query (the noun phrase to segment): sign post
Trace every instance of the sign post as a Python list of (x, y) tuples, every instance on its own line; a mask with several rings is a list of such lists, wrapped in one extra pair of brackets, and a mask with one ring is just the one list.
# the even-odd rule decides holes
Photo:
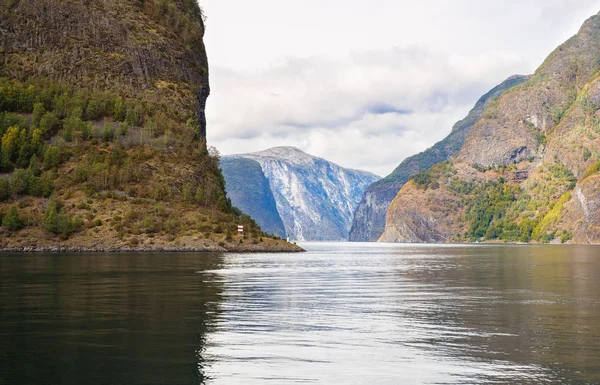
[(244, 232), (244, 226), (238, 225), (238, 233), (243, 234)]

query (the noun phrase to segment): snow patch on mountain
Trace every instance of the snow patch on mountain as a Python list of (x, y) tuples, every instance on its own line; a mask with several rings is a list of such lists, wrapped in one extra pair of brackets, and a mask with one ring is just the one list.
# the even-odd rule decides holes
[(379, 179), (376, 175), (364, 171), (347, 169), (321, 158), (312, 156), (294, 147), (278, 147), (255, 153), (227, 156), (231, 157), (240, 157), (254, 160), (260, 164), (272, 190), (276, 205), (289, 239), (302, 241), (315, 240), (326, 241), (338, 241), (347, 240), (355, 210), (365, 190), (370, 184)]

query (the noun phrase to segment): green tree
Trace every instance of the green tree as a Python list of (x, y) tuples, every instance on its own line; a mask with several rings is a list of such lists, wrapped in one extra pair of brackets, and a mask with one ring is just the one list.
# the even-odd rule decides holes
[(194, 197), (197, 204), (201, 205), (205, 205), (205, 193), (203, 188), (201, 187), (203, 186), (199, 186), (196, 190), (195, 197)]
[(59, 149), (55, 146), (51, 146), (45, 151), (44, 156), (44, 167), (46, 170), (54, 168), (59, 166), (60, 164), (61, 153)]
[(68, 94), (64, 93), (59, 96), (56, 96), (54, 100), (54, 110), (56, 114), (59, 119), (63, 119), (69, 115), (69, 108), (70, 98)]
[(128, 124), (132, 126), (139, 126), (141, 122), (142, 114), (142, 108), (139, 104), (128, 103), (126, 106), (126, 114), (125, 119)]
[(35, 103), (33, 108), (33, 112), (32, 121), (33, 126), (39, 126), (42, 118), (46, 112), (46, 110), (43, 104), (41, 103)]
[(56, 202), (52, 201), (49, 205), (45, 214), (45, 229), (49, 232), (54, 233), (58, 233), (59, 229), (58, 222), (58, 213), (57, 206)]
[(103, 108), (101, 104), (98, 100), (93, 99), (88, 102), (85, 112), (86, 119), (91, 120), (96, 120), (100, 118), (102, 116), (103, 112)]
[(60, 126), (60, 121), (57, 116), (53, 113), (48, 113), (44, 114), (40, 121), (39, 127), (43, 135), (50, 135), (54, 133)]
[(29, 166), (28, 168), (31, 174), (35, 176), (39, 176), (41, 173), (41, 163), (37, 155), (33, 154), (29, 162)]
[(115, 100), (114, 104), (113, 115), (116, 120), (120, 122), (124, 121), (126, 117), (126, 111), (125, 104), (122, 98), (118, 96)]
[(21, 131), (18, 127), (14, 126), (8, 128), (1, 140), (1, 146), (2, 152), (8, 161), (12, 161), (16, 160), (20, 147)]

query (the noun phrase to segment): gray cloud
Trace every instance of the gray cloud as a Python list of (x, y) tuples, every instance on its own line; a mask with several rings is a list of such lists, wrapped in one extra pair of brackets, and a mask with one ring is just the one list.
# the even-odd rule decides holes
[(237, 0), (205, 0), (200, 2), (208, 16), (206, 41), (211, 67), (212, 94), (207, 109), (209, 141), (225, 154), (256, 151), (277, 145), (293, 145), (346, 166), (365, 169), (383, 175), (389, 173), (406, 157), (423, 150), (442, 138), (449, 132), (454, 122), (462, 118), (481, 95), (510, 75), (531, 73), (549, 52), (576, 31), (583, 20), (597, 11), (600, 1), (584, 0), (516, 0), (494, 1), (457, 0), (450, 2), (437, 0), (409, 1), (375, 0), (371, 2), (351, 0), (313, 0), (297, 1), (256, 0), (252, 2)]

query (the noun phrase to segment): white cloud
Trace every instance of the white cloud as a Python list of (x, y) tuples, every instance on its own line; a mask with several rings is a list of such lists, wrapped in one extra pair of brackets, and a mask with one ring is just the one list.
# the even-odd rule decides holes
[(208, 18), (206, 40), (210, 63), (212, 93), (208, 103), (208, 140), (224, 154), (256, 151), (277, 145), (294, 145), (308, 152), (334, 161), (344, 166), (364, 169), (385, 175), (392, 171), (403, 159), (432, 145), (447, 134), (455, 121), (463, 117), (482, 94), (512, 74), (529, 73), (561, 42), (577, 31), (583, 20), (598, 11), (600, 0), (514, 0), (496, 1), (456, 0), (451, 2), (439, 0), (408, 1), (388, 0), (359, 1), (353, 0), (312, 0), (296, 1), (256, 0), (252, 2), (237, 0), (200, 0)]

